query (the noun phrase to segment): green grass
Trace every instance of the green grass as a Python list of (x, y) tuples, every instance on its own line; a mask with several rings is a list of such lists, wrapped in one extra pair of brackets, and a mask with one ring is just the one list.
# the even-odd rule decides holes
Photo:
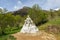
[(12, 34), (20, 31), (22, 27), (9, 27), (4, 30), (5, 34)]
[(44, 30), (50, 25), (55, 25), (60, 26), (60, 18), (55, 18), (57, 19), (53, 19), (42, 25), (38, 27), (40, 30)]
[(0, 36), (0, 40), (15, 40), (15, 38), (9, 34), (13, 34), (19, 32), (20, 32), (21, 28), (20, 26), (19, 28), (15, 27), (9, 28), (11, 27), (7, 28), (4, 30), (5, 34), (3, 34)]
[(55, 24), (59, 25), (60, 23), (60, 18), (56, 18), (56, 19), (51, 20), (47, 23), (53, 24)]
[[(48, 26), (51, 25), (57, 25), (57, 27), (60, 27), (60, 18), (55, 18), (57, 19), (53, 19), (42, 25), (38, 27), (40, 31), (41, 30), (44, 30), (45, 31)], [(60, 33), (56, 34), (52, 33), (56, 36), (57, 40), (60, 40)], [(47, 32), (48, 34), (48, 29)]]
[(10, 35), (2, 35), (4, 36), (0, 36), (0, 40), (15, 40), (17, 39)]

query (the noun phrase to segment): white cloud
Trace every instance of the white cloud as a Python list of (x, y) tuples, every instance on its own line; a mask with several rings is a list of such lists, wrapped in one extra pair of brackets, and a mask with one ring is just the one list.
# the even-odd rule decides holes
[(60, 9), (60, 8), (57, 8), (53, 10), (57, 10), (56, 11)]
[(52, 8), (52, 9), (56, 8), (60, 8), (60, 0), (47, 0), (44, 5), (43, 5), (45, 9), (49, 9)]
[(17, 5), (15, 5), (13, 9), (16, 10), (17, 10), (23, 7), (23, 4), (20, 0), (19, 2), (18, 0)]
[(3, 9), (3, 7), (0, 7), (0, 9), (4, 10)]
[(14, 6), (14, 10), (18, 10), (20, 8), (18, 6)]
[(20, 1), (18, 1), (17, 4), (22, 4), (22, 2)]

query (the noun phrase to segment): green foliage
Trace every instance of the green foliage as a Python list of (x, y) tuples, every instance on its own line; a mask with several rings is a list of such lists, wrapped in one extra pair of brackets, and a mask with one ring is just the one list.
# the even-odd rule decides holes
[[(0, 35), (10, 34), (10, 33), (14, 33), (17, 32), (18, 30), (20, 30), (19, 28), (21, 27), (19, 26), (21, 21), (21, 17), (18, 15), (17, 16), (12, 15), (11, 13), (7, 13), (7, 14), (0, 14)], [(16, 30), (17, 30), (17, 31)]]
[(54, 19), (59, 17), (60, 18), (60, 10), (56, 11), (51, 9), (50, 11), (45, 10), (41, 10), (43, 9), (39, 7), (40, 6), (36, 4), (31, 7), (33, 8), (27, 7), (23, 7), (22, 9), (12, 12), (5, 12), (8, 10), (4, 9), (4, 12), (1, 8), (0, 11), (0, 35), (4, 35), (14, 33), (20, 31), (20, 29), (21, 29), (25, 19), (26, 19), (27, 15), (29, 15), (33, 21), (37, 26), (41, 25), (47, 22), (48, 20), (48, 23), (46, 25), (39, 27), (39, 29), (44, 30), (48, 27), (48, 24), (56, 24), (60, 25), (60, 19), (55, 20), (57, 19)]
[(0, 36), (0, 40), (15, 40), (17, 39), (10, 35), (2, 35), (4, 36)]
[(7, 27), (7, 29), (6, 27), (4, 31), (5, 33), (6, 34), (10, 34), (15, 33), (20, 31), (22, 27)]
[(38, 5), (36, 8), (35, 6), (35, 4), (32, 9), (29, 10), (29, 14), (32, 19), (36, 25), (41, 24), (47, 21), (47, 14), (46, 14), (41, 10), (38, 9)]
[(57, 19), (50, 20), (49, 23), (52, 24), (60, 25), (60, 18), (55, 18)]

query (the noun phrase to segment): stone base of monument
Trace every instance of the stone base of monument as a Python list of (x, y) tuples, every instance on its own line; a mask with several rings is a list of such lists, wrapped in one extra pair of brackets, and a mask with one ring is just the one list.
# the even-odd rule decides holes
[(38, 31), (38, 29), (34, 26), (30, 26), (32, 27), (23, 27), (21, 31), (19, 32), (24, 33), (37, 33)]
[(28, 15), (27, 19), (26, 19), (24, 24), (20, 32), (21, 33), (37, 33), (39, 30), (38, 29), (29, 16)]

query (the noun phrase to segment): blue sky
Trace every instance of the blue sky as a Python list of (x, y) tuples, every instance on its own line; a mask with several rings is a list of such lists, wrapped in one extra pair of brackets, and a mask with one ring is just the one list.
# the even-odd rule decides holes
[(38, 4), (42, 9), (46, 10), (53, 9), (60, 8), (60, 0), (0, 0), (0, 8), (6, 8), (7, 10), (12, 11), (17, 10), (23, 7), (24, 6), (32, 7), (34, 4)]

